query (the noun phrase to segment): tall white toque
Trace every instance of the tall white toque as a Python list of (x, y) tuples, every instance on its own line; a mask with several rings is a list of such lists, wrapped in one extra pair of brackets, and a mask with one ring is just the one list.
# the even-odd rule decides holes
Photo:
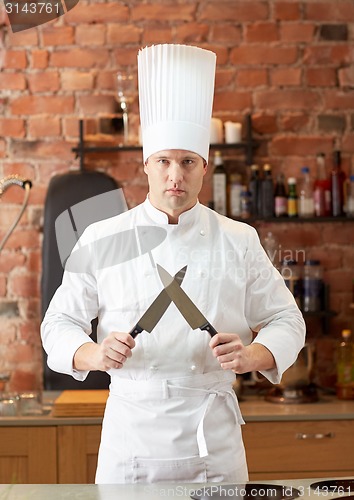
[(180, 149), (195, 152), (208, 162), (210, 135), (210, 127), (213, 101), (216, 61), (216, 56), (213, 52), (192, 46), (169, 44), (163, 44), (144, 48), (138, 53), (138, 72), (140, 115), (144, 162), (151, 155), (160, 151), (170, 149)]

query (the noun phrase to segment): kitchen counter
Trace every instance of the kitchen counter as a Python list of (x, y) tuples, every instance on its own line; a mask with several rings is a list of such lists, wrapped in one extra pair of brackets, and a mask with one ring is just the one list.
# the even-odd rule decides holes
[[(284, 404), (272, 403), (265, 401), (263, 397), (252, 395), (241, 399), (240, 406), (243, 417), (246, 422), (286, 421), (319, 420), (354, 420), (354, 400), (339, 400), (333, 396), (321, 396), (318, 402), (302, 404)], [(52, 417), (50, 410), (53, 400), (61, 393), (48, 391), (44, 395), (44, 414), (36, 416), (28, 416), (0, 417), (0, 426), (21, 426), (25, 425), (32, 426), (89, 425), (99, 425), (103, 422), (101, 417)]]
[[(190, 500), (190, 493), (197, 490), (201, 492), (206, 488), (211, 486), (215, 487), (216, 483), (207, 485), (189, 484), (171, 484), (157, 483), (148, 485), (88, 485), (84, 484), (52, 485), (0, 485), (0, 498), (3, 500), (46, 500), (50, 498), (54, 500), (68, 498), (75, 500), (153, 500), (164, 498), (178, 498), (182, 500)], [(328, 492), (321, 493), (310, 488), (310, 484), (318, 480), (320, 479), (309, 479), (262, 481), (262, 485), (271, 492), (271, 485), (281, 485), (287, 488), (296, 488), (300, 490), (300, 499), (324, 500), (330, 498), (345, 498), (349, 493), (338, 494), (340, 493), (332, 494)], [(237, 489), (242, 489), (245, 485), (233, 485), (232, 491)], [(243, 498), (234, 496), (227, 496), (223, 494), (217, 498)], [(230, 491), (230, 484), (228, 489), (223, 491)], [(250, 486), (255, 482), (249, 482)], [(226, 488), (226, 484), (220, 484)], [(354, 493), (351, 489), (350, 494)], [(257, 500), (261, 497), (257, 496)]]

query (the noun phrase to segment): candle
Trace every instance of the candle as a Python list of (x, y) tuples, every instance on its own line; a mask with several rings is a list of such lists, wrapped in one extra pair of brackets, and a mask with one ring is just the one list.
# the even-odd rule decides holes
[(228, 143), (237, 143), (241, 142), (241, 131), (242, 127), (241, 123), (240, 123), (228, 121), (224, 123), (225, 129), (225, 142)]
[(221, 120), (217, 118), (211, 118), (210, 137), (210, 143), (213, 144), (218, 144), (223, 142), (223, 125), (222, 120)]

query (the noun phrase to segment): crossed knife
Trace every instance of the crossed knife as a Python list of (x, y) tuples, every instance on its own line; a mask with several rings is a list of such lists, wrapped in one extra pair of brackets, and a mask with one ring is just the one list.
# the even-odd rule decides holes
[(173, 301), (192, 329), (199, 329), (207, 331), (213, 337), (217, 332), (200, 311), (189, 297), (180, 286), (184, 278), (188, 266), (183, 267), (173, 278), (164, 268), (157, 264), (158, 273), (163, 284), (164, 288), (139, 320), (130, 333), (134, 338), (144, 330), (150, 333), (159, 321), (169, 305)]

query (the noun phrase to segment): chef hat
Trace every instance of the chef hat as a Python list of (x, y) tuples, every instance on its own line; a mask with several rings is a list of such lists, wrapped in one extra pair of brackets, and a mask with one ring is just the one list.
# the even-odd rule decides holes
[(139, 51), (138, 60), (139, 100), (144, 162), (151, 155), (160, 151), (168, 149), (180, 149), (195, 152), (207, 161), (209, 153), (210, 129), (214, 89), (216, 56), (213, 52), (193, 46), (165, 44), (145, 48)]

